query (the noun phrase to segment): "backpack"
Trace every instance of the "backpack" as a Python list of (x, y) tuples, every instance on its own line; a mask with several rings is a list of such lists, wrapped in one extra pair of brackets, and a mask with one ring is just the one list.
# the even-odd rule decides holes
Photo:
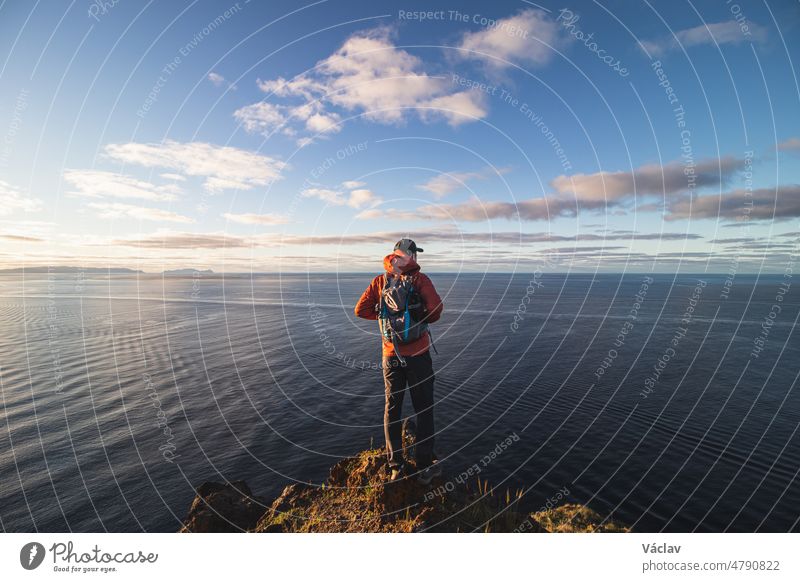
[(396, 346), (413, 342), (429, 332), (427, 322), (421, 321), (425, 314), (425, 308), (420, 293), (415, 289), (413, 276), (402, 275), (396, 276), (386, 273), (384, 277), (384, 284), (380, 298), (378, 319), (382, 336), (395, 346), (395, 352), (401, 362), (405, 362)]

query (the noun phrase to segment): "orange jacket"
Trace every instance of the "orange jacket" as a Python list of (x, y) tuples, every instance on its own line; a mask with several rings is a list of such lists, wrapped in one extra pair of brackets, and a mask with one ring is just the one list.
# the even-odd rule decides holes
[[(429, 277), (420, 272), (420, 267), (412, 260), (402, 268), (403, 274), (412, 274), (414, 286), (420, 294), (427, 314), (424, 320), (431, 324), (440, 318), (443, 308), (442, 301)], [(377, 309), (385, 281), (383, 275), (378, 275), (371, 282), (361, 296), (354, 310), (356, 316), (364, 319), (377, 320), (379, 315)], [(425, 334), (415, 341), (398, 346), (401, 356), (413, 356), (425, 353), (430, 347), (430, 336)], [(394, 356), (394, 345), (383, 337), (382, 352), (384, 357)], [(396, 271), (393, 265), (395, 255), (388, 255), (384, 260), (384, 267), (389, 271)]]

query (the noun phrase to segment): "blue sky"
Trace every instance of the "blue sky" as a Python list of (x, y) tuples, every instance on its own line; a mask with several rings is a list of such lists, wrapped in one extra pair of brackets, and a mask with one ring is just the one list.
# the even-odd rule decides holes
[(218, 271), (330, 270), (375, 271), (397, 237), (407, 234), (419, 241), (428, 270), (526, 271), (543, 266), (555, 270), (601, 271), (784, 272), (798, 248), (800, 225), (800, 91), (797, 74), (800, 10), (796, 2), (575, 2), (564, 4), (517, 2), (221, 2), (118, 2), (4, 2), (0, 7), (0, 259), (3, 267), (46, 265), (122, 266), (152, 271), (181, 267), (211, 268)]

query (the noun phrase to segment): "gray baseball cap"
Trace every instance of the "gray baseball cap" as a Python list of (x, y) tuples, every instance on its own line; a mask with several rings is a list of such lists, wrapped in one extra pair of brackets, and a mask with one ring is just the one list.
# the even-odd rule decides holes
[(400, 249), (405, 253), (410, 255), (419, 252), (423, 252), (423, 249), (418, 247), (412, 239), (405, 238), (398, 241), (394, 246), (394, 250)]

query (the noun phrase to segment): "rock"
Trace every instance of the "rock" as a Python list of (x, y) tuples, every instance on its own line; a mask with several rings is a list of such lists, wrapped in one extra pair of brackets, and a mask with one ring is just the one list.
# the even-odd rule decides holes
[[(389, 470), (383, 449), (372, 449), (339, 461), (332, 467), (327, 482), (318, 486), (296, 484), (288, 485), (270, 505), (253, 495), (246, 483), (239, 481), (228, 484), (207, 482), (197, 487), (197, 493), (181, 532), (215, 532), (250, 531), (267, 533), (280, 532), (625, 532), (629, 529), (600, 515), (586, 506), (572, 503), (529, 514), (520, 512), (522, 489), (513, 495), (510, 491), (497, 496), (485, 481), (463, 482), (445, 474), (425, 487), (412, 475), (416, 470), (413, 458), (407, 460), (410, 476), (393, 483), (388, 481)], [(413, 438), (408, 438), (406, 451), (413, 450)]]
[(284, 488), (280, 495), (271, 505), (268, 510), (261, 515), (254, 527), (254, 531), (265, 533), (273, 533), (291, 531), (297, 526), (297, 520), (302, 518), (302, 509), (307, 505), (305, 498), (314, 489), (304, 484), (293, 484)]
[(428, 485), (421, 485), (412, 474), (416, 471), (413, 459), (407, 460), (410, 476), (395, 482), (388, 482), (389, 470), (383, 450), (369, 450), (338, 462), (332, 468), (327, 482), (320, 487), (292, 486), (286, 487), (255, 527), (255, 532), (395, 532), (440, 531), (509, 531), (525, 518), (506, 507), (501, 512), (502, 502), (486, 493), (480, 497), (462, 483), (455, 487), (444, 487), (444, 478), (440, 478)]
[(344, 486), (347, 484), (347, 480), (350, 473), (350, 469), (349, 465), (351, 461), (350, 457), (338, 462), (331, 468), (328, 481), (330, 485), (339, 486)]
[(254, 528), (267, 507), (267, 501), (261, 498), (254, 497), (248, 485), (243, 481), (236, 481), (229, 484), (214, 482), (205, 482), (196, 488), (196, 496), (192, 503), (188, 514), (180, 531), (185, 533), (246, 531)]

